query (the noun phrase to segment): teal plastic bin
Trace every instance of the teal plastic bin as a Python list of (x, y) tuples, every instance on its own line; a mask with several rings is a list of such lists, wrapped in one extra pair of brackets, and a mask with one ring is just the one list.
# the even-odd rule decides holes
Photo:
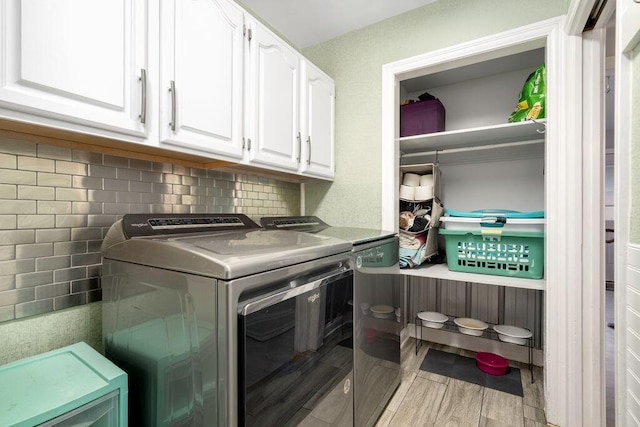
[(491, 217), (501, 217), (515, 219), (525, 219), (544, 218), (544, 211), (537, 211), (525, 212), (503, 209), (488, 209), (469, 211), (461, 211), (446, 209), (445, 211), (445, 215), (456, 217), (478, 218)]
[(68, 427), (72, 426), (95, 427), (106, 427), (127, 426), (128, 397), (127, 374), (85, 343), (81, 342), (70, 346), (0, 366), (0, 425), (4, 427), (17, 426), (23, 427), (42, 426)]
[(496, 275), (536, 279), (542, 279), (544, 272), (544, 232), (509, 232), (498, 229), (474, 231), (439, 229), (439, 234), (444, 235), (447, 264), (450, 271)]

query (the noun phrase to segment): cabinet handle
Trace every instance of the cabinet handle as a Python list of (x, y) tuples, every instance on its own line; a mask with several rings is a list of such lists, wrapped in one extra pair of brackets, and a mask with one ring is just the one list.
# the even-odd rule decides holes
[(308, 136), (307, 140), (308, 150), (308, 155), (307, 164), (310, 165), (311, 161), (311, 136)]
[(298, 157), (297, 155), (296, 160), (299, 164), (300, 163), (301, 155), (301, 134), (302, 133), (298, 132), (296, 137), (298, 145)]
[(140, 119), (140, 123), (145, 124), (146, 120), (147, 89), (147, 74), (145, 69), (141, 69), (141, 75), (139, 80), (141, 81), (141, 106), (139, 118)]
[(175, 81), (171, 79), (170, 83), (170, 87), (169, 91), (171, 92), (171, 116), (170, 129), (175, 132), (176, 126), (176, 100), (175, 85)]

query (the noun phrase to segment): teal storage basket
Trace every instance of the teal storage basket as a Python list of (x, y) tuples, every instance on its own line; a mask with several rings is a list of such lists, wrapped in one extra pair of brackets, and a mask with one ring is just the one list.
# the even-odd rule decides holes
[(439, 234), (444, 235), (448, 268), (451, 271), (537, 279), (542, 279), (544, 271), (544, 232), (508, 232), (497, 229), (472, 231), (439, 229)]

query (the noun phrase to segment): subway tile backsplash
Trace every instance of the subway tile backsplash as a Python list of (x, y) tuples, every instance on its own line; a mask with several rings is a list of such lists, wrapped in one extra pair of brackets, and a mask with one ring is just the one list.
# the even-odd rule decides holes
[(134, 159), (8, 139), (0, 137), (0, 322), (32, 316), (100, 300), (101, 242), (108, 228), (123, 215), (129, 213), (243, 213), (256, 220), (265, 215), (299, 215), (300, 185), (273, 179)]

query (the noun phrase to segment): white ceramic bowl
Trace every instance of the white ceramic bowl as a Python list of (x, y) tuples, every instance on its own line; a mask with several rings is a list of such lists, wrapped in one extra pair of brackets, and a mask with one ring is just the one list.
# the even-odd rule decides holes
[(434, 328), (435, 329), (439, 329), (443, 328), (444, 324), (448, 319), (447, 315), (437, 312), (421, 312), (417, 315), (422, 321), (422, 325), (426, 327)]
[(495, 325), (493, 329), (498, 333), (498, 336), (501, 341), (521, 345), (526, 345), (528, 340), (532, 335), (531, 331), (526, 329), (510, 325)]
[(486, 329), (488, 328), (488, 324), (482, 321), (476, 319), (468, 318), (457, 318), (453, 321), (458, 327), (459, 331), (464, 334), (476, 336), (481, 336)]
[(375, 318), (386, 319), (390, 319), (394, 317), (394, 311), (395, 311), (394, 307), (387, 305), (378, 305), (370, 307), (370, 310)]

